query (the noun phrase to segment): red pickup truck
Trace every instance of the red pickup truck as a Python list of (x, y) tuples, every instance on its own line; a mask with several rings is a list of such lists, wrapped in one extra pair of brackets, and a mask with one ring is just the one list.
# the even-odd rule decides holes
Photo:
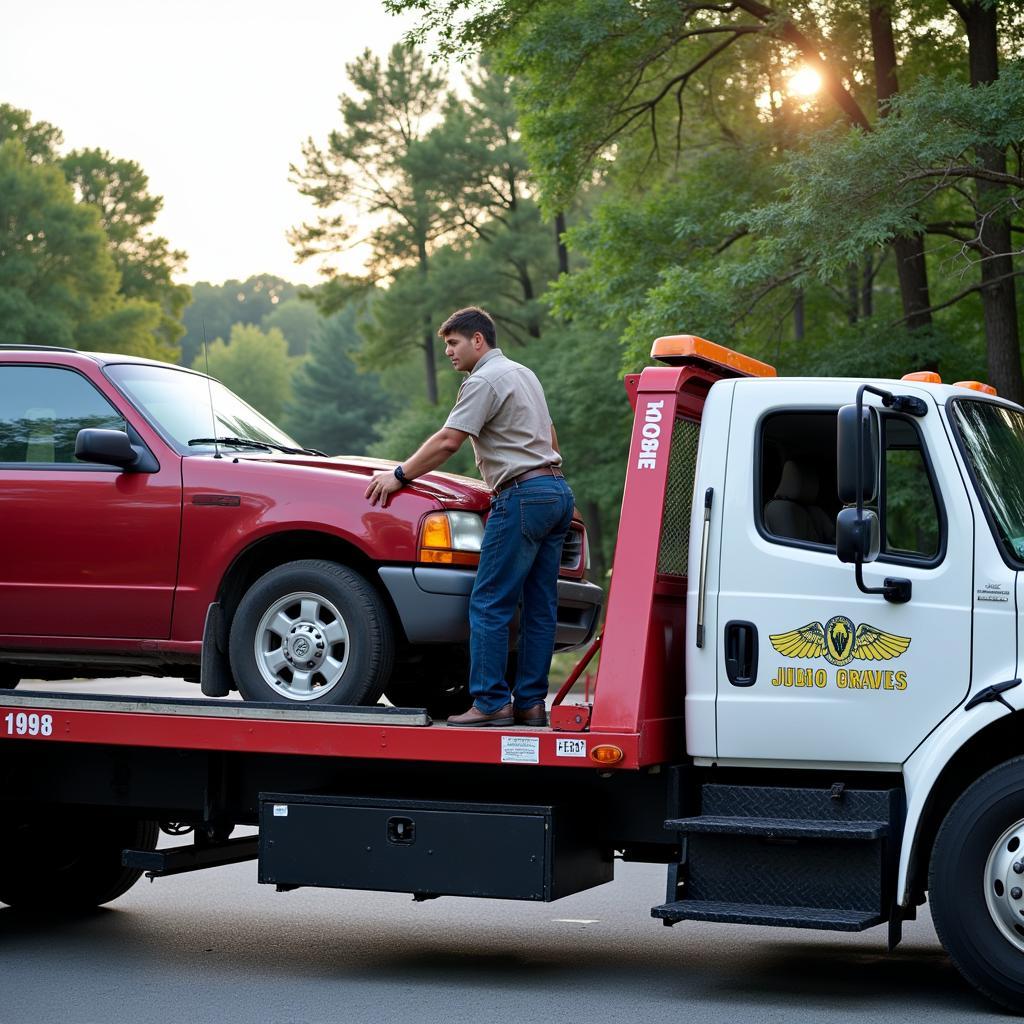
[[(375, 703), (383, 693), (394, 703), (444, 714), (467, 707), (468, 596), (472, 586), (490, 494), (478, 480), (431, 472), (397, 494), (386, 510), (371, 506), (363, 497), (369, 475), (390, 464), (378, 460), (327, 456), (303, 447), (214, 379), (182, 368), (138, 358), (53, 348), (0, 346), (0, 685), (11, 687), (23, 676), (58, 678), (154, 674), (200, 680), (207, 695), (223, 695), (235, 687), (246, 700), (355, 704)], [(587, 533), (577, 517), (565, 544), (559, 583), (558, 650), (588, 643), (599, 619), (602, 589), (584, 580)]]

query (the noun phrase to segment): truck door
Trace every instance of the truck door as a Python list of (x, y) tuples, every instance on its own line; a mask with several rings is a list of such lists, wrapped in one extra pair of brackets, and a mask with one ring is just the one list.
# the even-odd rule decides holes
[(176, 573), (181, 510), (180, 460), (165, 457), (157, 472), (125, 473), (112, 467), (79, 462), (74, 455), (76, 435), (83, 426), (125, 430), (125, 418), (85, 375), (65, 366), (0, 365), (0, 638), (167, 638), (169, 634)]
[(841, 563), (835, 555), (836, 481), (836, 412), (854, 397), (849, 384), (822, 382), (788, 389), (808, 397), (805, 403), (767, 404), (768, 388), (757, 382), (738, 381), (734, 398), (723, 509), (720, 586), (717, 617), (718, 668), (716, 710), (718, 757), (898, 765), (966, 695), (971, 677), (973, 521), (964, 482), (957, 470), (936, 404), (919, 389), (930, 410), (922, 419), (883, 413), (881, 479), (877, 507), (882, 537), (880, 558), (863, 569), (867, 586), (880, 586), (885, 576), (911, 580), (912, 600), (902, 605), (857, 590), (852, 566)]

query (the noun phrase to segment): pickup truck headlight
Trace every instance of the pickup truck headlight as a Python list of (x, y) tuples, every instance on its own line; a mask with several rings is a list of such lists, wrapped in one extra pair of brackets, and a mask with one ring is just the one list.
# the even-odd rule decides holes
[(423, 521), (420, 532), (419, 561), (436, 564), (467, 565), (477, 565), (485, 527), (480, 516), (465, 512), (439, 512), (428, 515)]

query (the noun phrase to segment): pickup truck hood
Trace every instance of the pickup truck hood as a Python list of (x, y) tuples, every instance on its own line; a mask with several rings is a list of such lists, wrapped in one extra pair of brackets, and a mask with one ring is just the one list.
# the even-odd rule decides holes
[[(489, 505), (491, 492), (482, 481), (459, 475), (434, 471), (427, 474), (408, 485), (419, 493), (436, 500), (442, 507), (478, 511), (484, 511)], [(243, 461), (292, 467), (299, 471), (307, 469), (327, 470), (365, 477), (368, 483), (370, 477), (383, 470), (392, 471), (398, 463), (394, 461), (356, 456), (319, 457), (314, 456), (232, 452), (233, 456)]]

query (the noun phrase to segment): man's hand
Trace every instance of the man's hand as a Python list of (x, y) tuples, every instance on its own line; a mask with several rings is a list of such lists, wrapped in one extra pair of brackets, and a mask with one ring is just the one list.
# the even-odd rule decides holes
[(383, 471), (374, 475), (363, 496), (370, 500), (371, 505), (375, 505), (379, 502), (382, 508), (386, 508), (391, 495), (401, 489), (402, 483), (397, 479), (392, 471)]

